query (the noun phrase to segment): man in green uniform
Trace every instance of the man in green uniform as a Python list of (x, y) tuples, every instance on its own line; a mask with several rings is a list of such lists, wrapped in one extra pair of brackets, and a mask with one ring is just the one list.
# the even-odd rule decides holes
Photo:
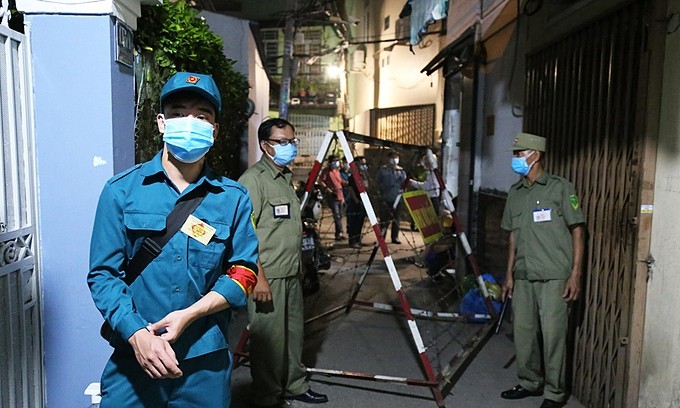
[(282, 398), (298, 400), (307, 403), (324, 403), (328, 401), (328, 397), (310, 390), (306, 375), (306, 368), (301, 362), (304, 328), (300, 257), (301, 253), (302, 225), (299, 200), (291, 183), (292, 172), (288, 167), (296, 157), (299, 140), (295, 138), (293, 125), (282, 119), (269, 119), (261, 124), (258, 130), (259, 145), (263, 153), (262, 158), (238, 179), (249, 191), (253, 206), (253, 218), (259, 242), (259, 279), (248, 305), (250, 324), (250, 357), (255, 405), (263, 407), (281, 407)]
[(573, 185), (563, 178), (550, 174), (542, 169), (546, 140), (542, 137), (521, 132), (515, 140), (513, 147), (512, 169), (523, 177), (510, 188), (501, 224), (502, 229), (509, 231), (508, 265), (503, 290), (503, 299), (513, 298), (514, 328), (514, 338), (519, 385), (500, 394), (503, 399), (520, 399), (532, 396), (545, 395), (541, 408), (563, 407), (567, 400), (565, 376), (569, 302), (578, 298), (580, 291), (581, 269), (584, 247), (584, 219)]

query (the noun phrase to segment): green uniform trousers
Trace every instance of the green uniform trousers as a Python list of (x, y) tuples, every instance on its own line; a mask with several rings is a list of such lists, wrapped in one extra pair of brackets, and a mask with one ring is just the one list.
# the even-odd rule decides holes
[(569, 306), (562, 298), (566, 280), (533, 280), (515, 279), (512, 301), (514, 336), (517, 369), (519, 384), (528, 390), (533, 391), (543, 389), (545, 398), (560, 402), (566, 401), (566, 342), (567, 338)]
[(289, 277), (268, 279), (271, 290), (273, 307), (265, 307), (261, 304), (257, 306), (250, 297), (248, 308), (249, 319), (251, 375), (253, 379), (254, 404), (262, 406), (275, 404), (283, 397), (298, 395), (308, 390), (306, 367), (301, 362), (303, 346), (304, 329), (303, 298), (300, 279), (296, 276)]

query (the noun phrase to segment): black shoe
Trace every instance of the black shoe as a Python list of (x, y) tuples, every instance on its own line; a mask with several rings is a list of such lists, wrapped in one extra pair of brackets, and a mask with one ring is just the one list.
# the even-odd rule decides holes
[(402, 244), (400, 243), (402, 242), (397, 239), (392, 239), (391, 243), (392, 242), (394, 244)]
[(548, 399), (544, 399), (543, 403), (541, 404), (540, 408), (560, 408), (564, 406), (565, 404), (564, 402), (560, 402)]
[(520, 385), (518, 385), (513, 388), (502, 392), (501, 394), (501, 398), (514, 400), (517, 399), (521, 399), (532, 396), (540, 396), (544, 393), (541, 391), (530, 391), (526, 389)]
[(317, 404), (324, 403), (328, 402), (328, 396), (314, 392), (310, 387), (305, 393), (290, 397), (292, 399), (300, 401), (304, 403), (313, 404)]
[(330, 269), (331, 263), (331, 259), (328, 255), (324, 254), (319, 256), (319, 262), (318, 269), (321, 270), (326, 270)]

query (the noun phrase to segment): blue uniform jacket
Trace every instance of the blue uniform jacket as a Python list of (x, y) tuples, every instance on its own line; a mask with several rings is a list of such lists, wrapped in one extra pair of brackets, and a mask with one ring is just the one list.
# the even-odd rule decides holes
[(399, 194), (402, 194), (403, 190), (402, 186), (407, 177), (406, 173), (401, 166), (397, 166), (391, 167), (386, 165), (382, 165), (379, 170), (376, 178), (378, 187), (379, 187), (384, 201), (391, 207)]
[[(163, 171), (160, 153), (149, 162), (135, 166), (109, 180), (101, 193), (93, 227), (90, 255), (90, 270), (87, 280), (96, 306), (115, 331), (110, 345), (118, 349), (132, 349), (126, 340), (136, 331), (162, 319), (170, 312), (188, 307), (210, 291), (219, 292), (233, 308), (246, 306), (247, 297), (242, 287), (224, 274), (230, 266), (239, 265), (257, 271), (257, 237), (251, 220), (252, 206), (247, 190), (241, 185), (224, 177), (217, 176), (205, 165), (202, 176), (180, 194)], [(178, 199), (203, 183), (209, 184), (209, 192), (193, 214), (217, 230), (207, 246), (179, 231), (171, 238), (157, 258), (152, 261), (129, 288), (123, 281), (125, 265), (140, 247), (145, 237), (157, 233), (165, 228), (166, 218)], [(229, 309), (198, 320), (188, 327), (173, 346), (178, 359), (190, 358), (228, 347), (227, 331), (231, 313)]]

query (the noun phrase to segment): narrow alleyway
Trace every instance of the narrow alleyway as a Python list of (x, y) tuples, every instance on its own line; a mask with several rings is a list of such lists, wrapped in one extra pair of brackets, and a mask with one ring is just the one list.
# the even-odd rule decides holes
[[(361, 249), (350, 248), (346, 242), (334, 242), (329, 219), (321, 224), (323, 241), (332, 257), (332, 267), (321, 274), (321, 291), (305, 298), (306, 329), (305, 365), (322, 369), (330, 369), (421, 380), (425, 378), (406, 320), (400, 313), (382, 312), (355, 303), (347, 314), (345, 307), (365, 270), (375, 240), (372, 233), (365, 235)], [(510, 364), (514, 354), (510, 323), (504, 323), (501, 333), (491, 336), (445, 398), (446, 407), (492, 407), (506, 408), (539, 407), (543, 398), (531, 398), (520, 401), (507, 401), (500, 398), (500, 392), (517, 384), (514, 364)], [(421, 408), (437, 408), (429, 388), (425, 387), (323, 375), (314, 373), (309, 382), (315, 391), (327, 394), (330, 400), (323, 408)], [(440, 312), (458, 312), (459, 289), (452, 279), (444, 278), (435, 282), (428, 276), (419, 256), (423, 246), (420, 234), (411, 231), (407, 222), (403, 222), (401, 245), (388, 244), (411, 308)], [(417, 324), (434, 371), (438, 373), (485, 326), (480, 323), (465, 323), (444, 319), (418, 318)], [(359, 301), (398, 305), (397, 296), (379, 250), (357, 297)], [(248, 363), (233, 370), (233, 408), (250, 408), (251, 382)], [(245, 311), (236, 314), (231, 335), (231, 344), (235, 346), (247, 320)], [(583, 407), (572, 397), (566, 407)], [(291, 407), (308, 406), (293, 401)]]

